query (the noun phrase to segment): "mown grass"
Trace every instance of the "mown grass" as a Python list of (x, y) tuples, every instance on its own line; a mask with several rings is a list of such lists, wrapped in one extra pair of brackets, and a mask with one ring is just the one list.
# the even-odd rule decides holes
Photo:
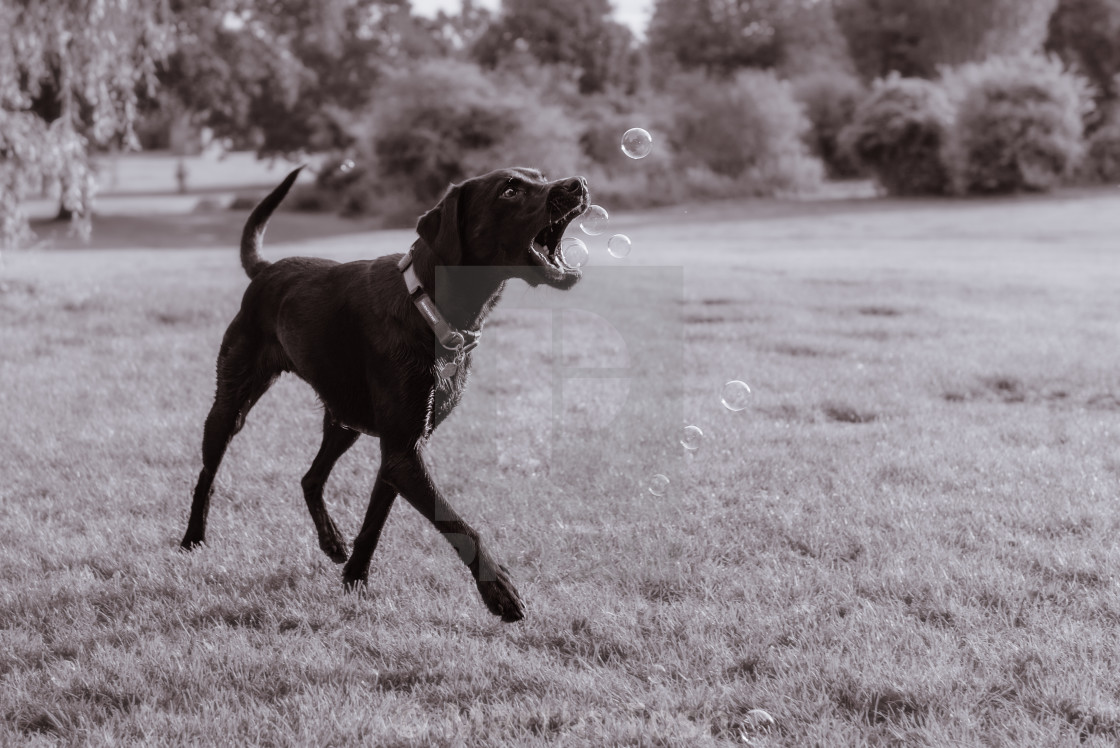
[[(891, 202), (743, 216), (731, 208), (650, 213), (618, 221), (635, 242), (629, 265), (683, 265), (684, 389), (681, 417), (704, 428), (707, 440), (694, 459), (666, 463), (673, 486), (664, 501), (644, 492), (647, 475), (627, 475), (608, 459), (605, 470), (550, 479), (551, 314), (500, 305), (479, 355), (470, 393), (431, 445), (439, 482), (510, 567), (530, 607), (527, 621), (506, 627), (487, 614), (451, 548), (404, 503), (393, 508), (364, 595), (342, 594), (338, 569), (319, 552), (298, 484), (318, 445), (319, 412), (309, 387), (285, 378), (261, 401), (231, 448), (217, 482), (207, 547), (190, 555), (177, 552), (197, 468), (201, 425), (212, 396), (214, 354), (245, 283), (233, 249), (137, 251), (63, 251), (5, 254), (0, 306), (0, 743), (130, 743), (472, 745), (1113, 745), (1120, 741), (1120, 512), (1120, 261), (1120, 200), (1105, 193), (1067, 198), (977, 202)], [(365, 438), (339, 462), (326, 491), (333, 514), (348, 535), (359, 525), (378, 460), (375, 440)], [(343, 259), (400, 250), (409, 234), (395, 231), (285, 246), (274, 231), (269, 256), (315, 252)], [(604, 381), (588, 385), (586, 404), (564, 413), (592, 433), (612, 395)], [(751, 383), (753, 405), (737, 415), (719, 406), (719, 386), (732, 377)], [(624, 454), (648, 440), (671, 443), (676, 435), (609, 433), (593, 437)], [(774, 715), (773, 728), (748, 718), (752, 708)], [(608, 335), (597, 353), (612, 367)], [(599, 246), (593, 262), (613, 262)]]

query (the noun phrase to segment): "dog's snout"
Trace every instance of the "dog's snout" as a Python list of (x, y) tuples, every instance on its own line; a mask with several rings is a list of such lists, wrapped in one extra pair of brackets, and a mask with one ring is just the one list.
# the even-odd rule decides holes
[(586, 180), (582, 175), (552, 182), (549, 189), (549, 209), (563, 213), (572, 210), (585, 208), (590, 196)]
[(569, 178), (562, 183), (562, 188), (571, 193), (578, 194), (585, 192), (587, 189), (587, 183), (585, 178), (581, 176)]

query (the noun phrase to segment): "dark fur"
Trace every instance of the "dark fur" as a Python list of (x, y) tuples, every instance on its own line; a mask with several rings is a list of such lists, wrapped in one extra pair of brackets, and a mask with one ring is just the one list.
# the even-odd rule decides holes
[[(217, 361), (217, 392), (203, 430), (203, 462), (182, 547), (189, 549), (203, 543), (213, 480), (228, 443), (241, 428), (250, 409), (282, 372), (293, 372), (314, 387), (324, 406), (323, 442), (301, 485), (322, 549), (337, 563), (345, 563), (343, 578), (348, 587), (364, 582), (383, 525), (398, 493), (404, 497), (454, 545), (471, 572), (487, 608), (507, 622), (523, 618), (524, 607), (508, 575), (481, 543), (478, 533), (456, 514), (434, 483), (422, 457), (422, 446), (462, 397), (470, 365), (470, 353), (450, 382), (439, 379), (436, 366), (449, 358), (409, 298), (397, 265), (400, 255), (343, 264), (324, 259), (293, 257), (269, 263), (258, 252), (268, 219), (299, 174), (298, 169), (254, 209), (243, 231), (241, 261), (251, 280), (240, 309), (224, 335)], [(498, 299), (507, 280), (515, 277), (560, 288), (572, 287), (581, 275), (544, 261), (528, 249), (534, 237), (541, 238), (553, 257), (565, 225), (589, 203), (583, 178), (547, 182), (535, 169), (505, 169), (451, 187), (442, 202), (419, 219), (413, 254), (418, 277), (450, 323), (460, 329), (478, 329)], [(365, 517), (351, 554), (322, 500), (323, 487), (336, 460), (363, 434), (380, 437), (381, 462)], [(436, 279), (439, 266), (477, 266), (494, 270), (465, 284)], [(449, 288), (436, 289), (437, 280)]]

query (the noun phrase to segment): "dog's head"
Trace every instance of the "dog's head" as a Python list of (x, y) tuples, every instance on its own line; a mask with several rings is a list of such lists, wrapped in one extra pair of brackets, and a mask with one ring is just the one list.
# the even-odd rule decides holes
[(590, 201), (586, 182), (581, 176), (549, 182), (537, 169), (510, 168), (495, 171), (465, 181), (450, 188), (439, 204), (419, 218), (417, 231), (422, 241), (434, 251), (441, 264), (508, 267), (511, 277), (521, 277), (533, 286), (543, 283), (563, 290), (572, 286), (582, 277), (579, 270), (565, 267), (560, 261), (559, 242), (569, 223), (588, 208)]

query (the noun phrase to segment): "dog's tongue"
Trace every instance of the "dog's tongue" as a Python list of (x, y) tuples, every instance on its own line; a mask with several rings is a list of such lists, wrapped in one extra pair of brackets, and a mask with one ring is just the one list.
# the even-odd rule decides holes
[(551, 260), (551, 255), (547, 247), (543, 245), (538, 241), (534, 239), (532, 243), (532, 248), (544, 258), (547, 260)]

